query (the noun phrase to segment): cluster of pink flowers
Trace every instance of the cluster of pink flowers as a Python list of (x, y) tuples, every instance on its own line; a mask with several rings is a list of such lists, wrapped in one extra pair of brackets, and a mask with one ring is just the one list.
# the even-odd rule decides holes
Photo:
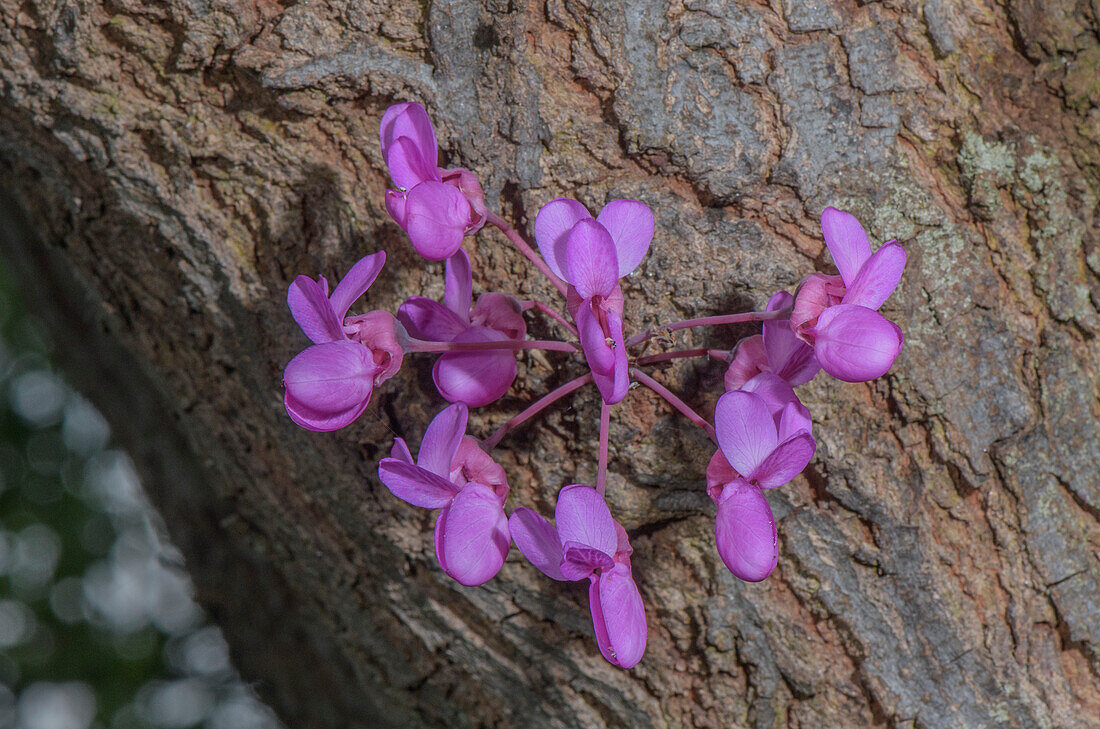
[[(653, 390), (709, 435), (718, 448), (706, 469), (706, 491), (717, 506), (715, 533), (718, 554), (732, 573), (744, 581), (763, 581), (779, 561), (776, 525), (764, 491), (786, 485), (804, 469), (816, 451), (811, 415), (794, 391), (822, 371), (845, 382), (871, 381), (887, 372), (902, 348), (902, 331), (877, 311), (901, 281), (905, 250), (892, 240), (873, 252), (864, 229), (852, 215), (829, 207), (822, 214), (822, 233), (840, 275), (808, 274), (792, 295), (784, 290), (773, 295), (764, 311), (727, 314), (671, 323), (627, 337), (624, 332), (624, 297), (619, 280), (633, 272), (647, 254), (654, 232), (654, 215), (643, 202), (610, 200), (594, 218), (580, 202), (563, 198), (550, 201), (538, 212), (533, 228), (538, 254), (518, 231), (488, 210), (477, 177), (466, 169), (440, 170), (436, 134), (424, 108), (412, 102), (389, 107), (381, 122), (382, 150), (396, 189), (387, 191), (386, 207), (424, 259), (445, 261), (444, 302), (410, 296), (394, 315), (381, 310), (348, 317), (348, 311), (384, 268), (383, 251), (360, 259), (330, 294), (327, 280), (300, 276), (290, 285), (287, 299), (292, 315), (313, 344), (292, 359), (284, 373), (286, 410), (295, 423), (310, 430), (329, 431), (347, 426), (365, 411), (374, 388), (397, 373), (407, 353), (438, 353), (432, 375), (440, 395), (450, 403), (429, 423), (416, 457), (401, 437), (378, 466), (380, 479), (394, 495), (412, 505), (436, 511), (435, 552), (444, 572), (465, 586), (480, 585), (498, 574), (513, 542), (536, 568), (554, 580), (588, 580), (593, 628), (601, 654), (612, 664), (629, 669), (641, 659), (646, 643), (646, 612), (632, 572), (630, 537), (612, 515), (605, 499), (610, 406), (623, 400), (634, 381)], [(570, 484), (559, 490), (553, 522), (523, 506), (505, 514), (509, 488), (505, 471), (489, 454), (507, 433), (565, 395), (594, 382), (602, 398), (596, 484)], [(474, 298), (470, 260), (461, 243), (487, 224), (498, 228), (562, 293), (564, 309), (491, 291)], [(516, 351), (539, 349), (583, 354), (589, 372), (551, 391), (482, 440), (467, 434), (468, 408), (488, 405), (508, 392), (517, 374)], [(730, 363), (712, 421), (703, 417), (644, 371), (644, 367), (675, 358), (714, 357)], [(732, 350), (692, 349), (645, 355), (635, 349), (658, 334), (694, 327), (761, 320), (763, 333), (740, 340)], [(565, 340), (528, 340), (525, 314), (547, 315), (572, 337)]]

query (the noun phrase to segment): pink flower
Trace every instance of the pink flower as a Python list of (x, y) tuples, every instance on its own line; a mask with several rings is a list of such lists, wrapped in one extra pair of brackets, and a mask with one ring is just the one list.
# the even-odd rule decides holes
[(365, 410), (374, 387), (393, 376), (400, 368), (403, 352), (400, 342), (404, 335), (393, 316), (383, 310), (344, 319), (351, 304), (367, 291), (385, 264), (385, 252), (377, 252), (358, 261), (329, 296), (327, 280), (322, 276), (315, 280), (300, 275), (288, 288), (287, 302), (293, 317), (314, 344), (291, 360), (284, 372), (285, 406), (294, 423), (311, 430), (332, 431), (348, 425)]
[(613, 200), (604, 207), (594, 220), (583, 205), (575, 200), (558, 198), (545, 205), (537, 215), (534, 227), (536, 241), (544, 259), (552, 272), (570, 285), (566, 304), (579, 329), (582, 348), (604, 401), (611, 405), (623, 399), (629, 386), (628, 361), (623, 332), (623, 296), (618, 280), (632, 272), (646, 255), (654, 232), (654, 217), (647, 205), (634, 200)]
[(556, 527), (538, 513), (526, 508), (517, 508), (508, 521), (511, 538), (532, 564), (549, 577), (556, 580), (590, 580), (589, 597), (594, 629), (600, 651), (609, 662), (623, 668), (631, 668), (639, 662), (645, 649), (647, 631), (644, 605), (632, 575), (630, 564), (631, 549), (625, 530), (611, 515), (604, 499), (592, 487), (577, 484), (564, 487), (560, 492), (555, 512)]
[[(738, 345), (733, 359), (725, 375), (725, 386), (728, 391), (737, 389), (754, 376), (762, 372), (773, 372), (794, 387), (812, 380), (820, 368), (811, 346), (798, 339), (791, 328), (789, 319), (763, 321), (762, 335), (755, 335), (742, 340)], [(794, 299), (788, 292), (777, 292), (768, 302), (766, 311), (779, 311), (792, 305)]]
[(435, 545), (437, 558), (443, 570), (462, 585), (473, 586), (482, 584), (498, 573), (509, 550), (508, 524), (503, 509), (509, 490), (503, 469), (482, 450), (475, 439), (465, 435), (468, 413), (465, 404), (454, 404), (441, 411), (428, 426), (415, 463), (404, 439), (396, 438), (390, 457), (382, 459), (379, 466), (379, 478), (395, 496), (415, 506), (440, 510), (435, 526)]
[(382, 118), (380, 129), (383, 156), (397, 189), (387, 191), (386, 206), (393, 219), (406, 231), (415, 249), (428, 260), (443, 260), (453, 255), (460, 246), (464, 236), (475, 232), (483, 226), (487, 216), (484, 195), (475, 175), (464, 169), (441, 170), (437, 165), (438, 145), (434, 129), (423, 107), (412, 101), (389, 107)]
[(715, 429), (720, 448), (707, 468), (708, 493), (717, 505), (716, 540), (720, 557), (733, 574), (746, 581), (761, 581), (773, 571), (778, 561), (778, 547), (775, 523), (763, 490), (785, 485), (806, 467), (816, 448), (808, 413), (786, 381), (771, 373), (761, 373), (747, 383), (743, 389), (726, 393), (718, 401), (715, 414)]
[[(472, 280), (468, 255), (461, 249), (446, 262), (444, 304), (422, 297), (409, 297), (400, 308), (396, 317), (413, 337), (430, 341), (453, 342), (493, 341), (510, 339), (523, 340), (526, 336), (526, 326), (519, 304), (513, 297), (497, 293), (482, 293), (472, 310)], [(433, 369), (433, 378), (441, 395), (450, 402), (461, 402), (471, 407), (480, 407), (498, 399), (508, 391), (517, 374), (516, 352), (507, 350), (487, 350), (480, 352), (445, 353), (439, 357)]]
[(839, 276), (812, 274), (802, 281), (795, 296), (790, 324), (798, 338), (812, 345), (817, 359), (825, 371), (838, 379), (852, 382), (869, 381), (886, 373), (902, 349), (903, 339), (900, 328), (876, 312), (898, 285), (906, 260), (905, 250), (894, 241), (888, 241), (872, 255), (867, 234), (854, 216), (828, 206), (823, 212), (821, 220), (824, 238), (839, 271)]

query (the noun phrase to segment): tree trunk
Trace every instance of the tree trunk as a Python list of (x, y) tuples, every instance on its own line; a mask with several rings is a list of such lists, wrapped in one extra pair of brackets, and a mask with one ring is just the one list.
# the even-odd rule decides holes
[[(204, 601), (224, 627), (240, 667), (293, 727), (1100, 727), (1100, 311), (1097, 195), (1100, 190), (1100, 5), (1094, 0), (787, 0), (588, 0), (280, 3), (276, 0), (0, 0), (0, 186), (10, 192), (2, 243), (75, 382), (108, 414), (185, 554)], [(702, 488), (710, 441), (644, 389), (613, 410), (610, 506), (632, 535), (635, 573), (649, 612), (649, 646), (641, 665), (627, 673), (604, 662), (596, 649), (582, 584), (548, 582), (514, 550), (499, 576), (481, 588), (461, 588), (435, 566), (429, 514), (396, 500), (377, 482), (376, 467), (396, 432), (415, 443), (438, 408), (426, 358), (413, 357), (355, 425), (333, 434), (311, 434), (292, 425), (281, 406), (281, 368), (306, 344), (284, 305), (287, 284), (299, 273), (338, 277), (362, 254), (385, 249), (390, 259), (368, 303), (392, 311), (408, 294), (441, 295), (441, 265), (424, 265), (383, 209), (386, 175), (376, 131), (383, 110), (396, 100), (420, 100), (436, 122), (445, 156), (480, 175), (491, 207), (529, 226), (539, 206), (557, 196), (576, 197), (595, 209), (614, 196), (645, 200), (657, 214), (657, 237), (639, 273), (624, 282), (631, 327), (758, 306), (814, 269), (830, 270), (817, 219), (826, 204), (852, 210), (877, 240), (900, 239), (910, 255), (902, 285), (883, 311), (905, 330), (906, 347), (888, 377), (854, 386), (821, 375), (800, 391), (817, 424), (818, 453), (805, 475), (769, 495), (780, 528), (780, 566), (767, 582), (746, 585), (729, 575), (714, 551), (713, 510)], [(560, 486), (593, 478), (600, 405), (589, 387), (503, 443), (512, 501), (548, 512)], [(513, 393), (472, 417), (472, 431), (483, 435), (540, 394), (584, 370), (570, 355), (524, 353)], [(478, 289), (557, 297), (497, 232), (468, 239)], [(657, 377), (706, 412), (722, 389), (720, 364), (682, 359)], [(676, 335), (681, 346), (728, 347), (743, 329)]]

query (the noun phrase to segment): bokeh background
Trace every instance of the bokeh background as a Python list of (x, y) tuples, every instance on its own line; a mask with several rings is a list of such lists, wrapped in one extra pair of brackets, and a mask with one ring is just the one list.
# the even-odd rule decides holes
[(281, 724), (234, 670), (221, 630), (209, 623), (196, 602), (180, 553), (169, 543), (159, 515), (151, 508), (126, 454), (112, 447), (110, 428), (96, 409), (51, 369), (48, 348), (32, 315), (22, 306), (12, 280), (0, 260), (0, 729), (124, 729), (142, 727), (226, 729), (277, 729)]

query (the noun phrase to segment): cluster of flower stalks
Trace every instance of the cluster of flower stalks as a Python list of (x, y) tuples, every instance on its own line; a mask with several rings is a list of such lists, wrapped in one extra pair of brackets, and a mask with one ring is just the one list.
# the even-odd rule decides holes
[[(382, 270), (386, 255), (380, 251), (359, 260), (330, 293), (326, 279), (299, 276), (288, 289), (288, 305), (311, 344), (287, 365), (284, 376), (286, 410), (297, 425), (326, 432), (347, 426), (366, 409), (374, 388), (393, 376), (409, 353), (435, 353), (433, 378), (441, 396), (451, 403), (430, 422), (416, 456), (401, 437), (379, 465), (379, 477), (394, 495), (414, 506), (436, 510), (435, 551), (443, 571), (465, 586), (484, 584), (500, 570), (512, 542), (544, 574), (554, 580), (588, 580), (593, 625), (600, 652), (613, 664), (629, 669), (641, 659), (646, 643), (645, 609), (631, 571), (629, 536), (612, 515), (605, 500), (610, 407), (625, 398), (633, 382), (649, 387), (708, 434), (718, 447), (706, 470), (707, 492), (717, 506), (715, 533), (718, 554), (732, 573), (743, 581), (761, 581), (773, 571), (778, 559), (776, 525), (763, 490), (785, 485), (802, 471), (815, 452), (811, 415), (793, 390), (822, 371), (848, 382), (868, 381), (886, 373), (902, 348), (902, 332), (877, 311), (899, 283), (906, 257), (903, 248), (891, 240), (872, 252), (866, 233), (853, 215), (828, 207), (821, 216), (822, 233), (840, 275), (809, 273), (793, 295), (781, 291), (772, 296), (765, 311), (727, 314), (670, 323), (628, 336), (624, 333), (622, 279), (634, 271), (646, 255), (654, 232), (654, 216), (644, 202), (610, 200), (595, 217), (577, 200), (558, 198), (541, 207), (533, 227), (538, 254), (518, 231), (488, 210), (476, 175), (465, 169), (439, 169), (437, 138), (426, 111), (414, 102), (390, 106), (381, 120), (381, 147), (395, 187), (387, 192), (386, 207), (424, 259), (446, 262), (443, 303), (417, 296), (407, 299), (396, 312), (347, 313)], [(505, 515), (509, 487), (505, 472), (489, 455), (507, 433), (562, 397), (593, 383), (602, 397), (596, 484), (568, 484), (559, 491), (553, 521), (523, 506)], [(516, 353), (523, 348), (582, 354), (590, 371), (548, 393), (483, 440), (466, 434), (468, 408), (490, 404), (508, 392), (517, 374)], [(474, 299), (470, 261), (460, 244), (487, 224), (497, 227), (562, 294), (557, 306), (490, 291)], [(712, 423), (644, 372), (648, 365), (682, 357), (712, 357), (729, 363)], [(643, 355), (642, 344), (685, 328), (762, 321), (762, 333), (739, 341), (730, 351), (694, 349)], [(568, 336), (561, 340), (528, 340), (524, 314), (547, 316)]]

